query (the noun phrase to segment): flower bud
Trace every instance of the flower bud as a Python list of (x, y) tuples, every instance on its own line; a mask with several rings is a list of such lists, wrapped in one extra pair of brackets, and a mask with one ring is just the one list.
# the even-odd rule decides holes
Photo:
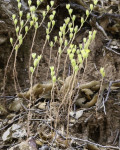
[(63, 39), (61, 38), (59, 40), (61, 46), (63, 42)]
[(25, 31), (27, 34), (28, 30), (28, 26), (25, 26)]
[(19, 47), (18, 43), (15, 47), (16, 52), (17, 51)]
[(16, 18), (14, 21), (15, 26), (17, 24), (18, 20)]
[(35, 6), (31, 6), (30, 9), (31, 12), (35, 12), (36, 8)]
[(39, 26), (37, 21), (35, 24), (35, 29), (37, 30)]
[(95, 6), (96, 4), (97, 6), (98, 1), (99, 0), (95, 0), (93, 1)]
[(52, 26), (56, 25), (55, 24), (55, 20), (52, 20)]
[(72, 17), (72, 21), (75, 21), (76, 17), (74, 14)]
[(92, 12), (93, 8), (93, 4), (90, 4), (90, 9)]
[(80, 50), (78, 48), (77, 50), (77, 54), (80, 54)]
[(84, 49), (82, 50), (81, 51), (82, 56), (84, 59), (87, 58), (88, 55), (87, 54)]
[(51, 22), (48, 22), (48, 27), (50, 30), (51, 24)]
[(36, 53), (32, 53), (32, 58), (35, 59), (36, 55)]
[(23, 39), (19, 39), (19, 44), (20, 46), (23, 42)]
[(89, 10), (86, 10), (86, 14), (88, 18), (89, 15)]
[(32, 67), (30, 67), (30, 72), (33, 73), (34, 72), (34, 68)]
[(55, 17), (56, 12), (57, 11), (54, 11), (52, 12)]
[(19, 40), (22, 39), (22, 35), (21, 33), (18, 37)]
[(49, 11), (50, 10), (50, 6), (48, 4), (47, 6), (47, 11)]
[(34, 67), (36, 68), (39, 62), (40, 61), (36, 58), (34, 61)]
[(70, 60), (72, 60), (74, 56), (74, 54), (72, 52), (69, 56)]
[(92, 40), (94, 40), (97, 32), (96, 30), (93, 31)]
[(46, 16), (46, 12), (44, 10), (42, 14), (43, 16), (44, 18)]
[(38, 21), (38, 17), (35, 17), (34, 21), (37, 22)]
[(76, 48), (73, 48), (72, 51), (73, 55), (76, 51)]
[(87, 39), (85, 38), (83, 38), (83, 42), (86, 43)]
[(85, 23), (84, 22), (84, 18), (82, 16), (81, 18), (81, 24)]
[(69, 23), (70, 19), (68, 16), (65, 20), (65, 24), (67, 25)]
[(34, 22), (32, 21), (30, 21), (30, 26), (33, 26)]
[(49, 42), (50, 37), (48, 33), (46, 36), (47, 41), (48, 40)]
[(56, 76), (53, 76), (52, 79), (53, 83), (57, 82), (56, 81)]
[(51, 8), (54, 4), (54, 1), (50, 1)]
[(24, 21), (22, 19), (20, 23), (21, 29), (23, 27), (24, 23)]
[(77, 64), (76, 63), (75, 59), (73, 59), (72, 58), (71, 63), (73, 67)]
[(54, 45), (52, 41), (50, 43), (50, 47), (53, 47)]
[(50, 68), (51, 72), (54, 71), (54, 66), (51, 66)]
[(71, 51), (71, 49), (68, 49), (67, 52), (68, 55), (70, 55)]
[(72, 27), (72, 23), (69, 23), (68, 28), (70, 29)]
[(92, 31), (89, 31), (89, 35), (92, 35)]
[(18, 6), (19, 10), (21, 7), (21, 3), (19, 1)]
[(28, 0), (28, 2), (29, 8), (31, 5), (32, 1), (30, 0)]
[(89, 39), (91, 42), (92, 38), (92, 35), (90, 33), (89, 35)]
[(67, 46), (68, 45), (68, 41), (66, 39), (64, 45)]
[(64, 31), (66, 28), (66, 24), (64, 22), (63, 27)]
[(51, 76), (53, 77), (55, 75), (55, 71), (51, 71)]
[(42, 56), (40, 55), (37, 57), (39, 61), (41, 60)]
[(66, 4), (66, 9), (70, 10), (68, 9), (70, 9), (70, 4)]
[(78, 60), (81, 65), (83, 62), (82, 55), (80, 54), (78, 54)]
[(49, 32), (49, 28), (46, 29), (46, 33), (48, 36)]
[(80, 50), (82, 49), (82, 44), (79, 44)]
[(70, 32), (72, 33), (73, 32), (73, 28), (70, 28)]
[(10, 38), (10, 43), (13, 44), (13, 38)]
[(78, 65), (75, 65), (74, 67), (74, 71), (77, 72), (79, 69)]
[(62, 32), (60, 30), (59, 32), (59, 36), (61, 37), (62, 36)]
[(37, 0), (37, 8), (40, 4), (40, 0)]
[(20, 32), (19, 31), (19, 26), (17, 26), (16, 29), (16, 33)]
[(78, 30), (78, 26), (76, 25), (74, 29), (74, 30), (76, 34)]
[(27, 20), (31, 19), (30, 18), (30, 13), (27, 13)]
[(73, 9), (70, 9), (68, 10), (70, 15), (70, 17), (73, 11)]
[(54, 15), (50, 15), (49, 19), (50, 19), (51, 22), (54, 18)]
[(105, 71), (103, 67), (101, 67), (100, 70), (100, 72), (103, 78), (105, 77)]
[(33, 12), (31, 18), (32, 16), (32, 20), (35, 20), (35, 14)]
[(70, 44), (70, 45), (71, 50), (74, 46), (74, 44)]
[(23, 15), (23, 11), (20, 11), (19, 14), (21, 18)]
[(73, 35), (73, 33), (70, 33), (69, 36), (70, 39), (72, 39)]
[(13, 21), (16, 17), (16, 15), (14, 13), (12, 16)]
[(54, 39), (55, 43), (57, 40), (57, 36), (55, 36)]
[(61, 47), (59, 47), (58, 51), (61, 56), (62, 51)]
[(60, 26), (60, 31), (63, 32), (63, 28), (64, 27)]

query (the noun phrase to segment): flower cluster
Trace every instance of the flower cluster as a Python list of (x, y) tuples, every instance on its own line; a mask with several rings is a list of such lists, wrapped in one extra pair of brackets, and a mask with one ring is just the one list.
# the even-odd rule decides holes
[(30, 72), (33, 74), (40, 61), (42, 56), (40, 55), (39, 54), (36, 58), (36, 53), (32, 53), (33, 63), (33, 67), (30, 67)]
[[(25, 23), (23, 19), (22, 20), (23, 13), (22, 9), (21, 11), (22, 5), (21, 0), (17, 0), (18, 4), (19, 16), (18, 15), (19, 21), (14, 13), (12, 16), (13, 22), (15, 27), (16, 35), (18, 39), (19, 43), (18, 42), (15, 46), (15, 50), (18, 50), (21, 45), (23, 42), (23, 40), (30, 29), (34, 26), (35, 30), (36, 30), (41, 26), (41, 22), (39, 25), (38, 21), (38, 18), (36, 14), (36, 11), (41, 3), (44, 1), (42, 0), (37, 0), (37, 4), (36, 8), (35, 6), (32, 6), (32, 0), (28, 0), (28, 4), (30, 12), (27, 13), (26, 17), (27, 19)], [(43, 15), (43, 20), (44, 20), (46, 16), (49, 11), (53, 6), (54, 5), (54, 1), (51, 1), (50, 4), (52, 6), (47, 5), (47, 9), (46, 13), (44, 10)], [(49, 24), (48, 27), (52, 22), (52, 29), (55, 24), (55, 21), (53, 19), (55, 15), (56, 12), (54, 10), (53, 13), (50, 17), (51, 22), (49, 23), (47, 24)], [(10, 42), (12, 45), (13, 47), (13, 38), (10, 38)], [(25, 34), (23, 37), (22, 32), (23, 28), (25, 32)]]
[[(83, 43), (81, 44), (79, 44), (79, 48), (77, 48), (77, 46), (73, 44), (72, 43), (68, 49), (67, 48), (67, 53), (71, 62), (71, 64), (73, 68), (74, 71), (77, 72), (82, 64), (83, 64), (84, 60), (87, 59), (90, 51), (89, 48), (89, 46), (92, 40), (94, 40), (96, 34), (96, 30), (92, 31), (94, 32), (90, 31), (89, 34), (88, 39), (86, 38), (83, 39)], [(77, 61), (75, 58), (75, 54), (77, 54)]]
[[(54, 16), (55, 18), (56, 11), (54, 11), (56, 10), (52, 11), (52, 13), (49, 17), (49, 21), (50, 20), (47, 25), (46, 32), (46, 38), (49, 42), (50, 36), (51, 31), (52, 33), (53, 28), (55, 25), (55, 21)], [(50, 9), (50, 6), (48, 4), (47, 6), (47, 11), (51, 10)], [(51, 1), (51, 8), (54, 4), (54, 1)]]
[(53, 84), (55, 84), (56, 80), (55, 72), (54, 67), (55, 66), (51, 66), (50, 68), (51, 72), (51, 76)]
[(103, 67), (100, 68), (100, 72), (102, 76), (103, 79), (105, 76), (105, 71)]

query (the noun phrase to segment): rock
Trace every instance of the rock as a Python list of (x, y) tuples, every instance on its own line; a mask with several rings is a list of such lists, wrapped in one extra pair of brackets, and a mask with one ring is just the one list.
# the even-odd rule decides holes
[(10, 148), (9, 150), (30, 150), (29, 147), (28, 142), (26, 141), (25, 141), (21, 142), (21, 143)]
[(112, 45), (116, 46), (117, 44), (117, 40), (116, 42), (115, 40), (111, 42), (111, 46)]
[(46, 108), (46, 102), (42, 103), (40, 103), (38, 107), (40, 109), (45, 110)]
[(10, 148), (9, 150), (37, 150), (37, 147), (34, 139), (30, 137), (28, 140), (21, 142), (21, 143)]
[(74, 119), (79, 119), (83, 114), (84, 111), (82, 110), (74, 112), (72, 112), (74, 111), (70, 112), (70, 116), (76, 118)]
[(4, 132), (2, 136), (2, 140), (5, 142), (9, 142), (13, 140), (14, 139), (22, 138), (23, 137), (27, 136), (27, 134), (25, 128), (22, 128), (22, 126), (18, 124), (14, 124)]
[(46, 146), (48, 145), (44, 145), (40, 148), (38, 149), (41, 150), (50, 150), (50, 147)]
[(7, 111), (4, 105), (0, 104), (0, 116), (3, 116), (7, 114)]
[(16, 116), (16, 114), (10, 113), (11, 114), (7, 115), (7, 119), (9, 120)]
[(21, 98), (17, 98), (11, 103), (10, 103), (8, 108), (10, 111), (19, 112), (22, 107), (22, 103), (21, 105), (22, 101), (22, 99)]
[(7, 38), (8, 37), (2, 36), (0, 36), (0, 45), (6, 42)]

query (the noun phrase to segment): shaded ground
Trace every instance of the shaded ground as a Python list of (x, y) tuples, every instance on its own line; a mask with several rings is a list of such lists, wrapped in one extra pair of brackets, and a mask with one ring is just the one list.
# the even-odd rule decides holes
[[(88, 31), (95, 29), (97, 30), (97, 34), (95, 40), (91, 43), (90, 48), (91, 51), (88, 59), (87, 66), (82, 83), (87, 83), (94, 80), (100, 81), (101, 77), (99, 71), (100, 67), (104, 67), (106, 72), (105, 83), (112, 81), (120, 80), (120, 40), (120, 26), (116, 27), (115, 31), (112, 27), (120, 23), (120, 14), (117, 0), (116, 3), (113, 3), (113, 8), (107, 7), (107, 1), (105, 4), (105, 8), (111, 9), (107, 12), (108, 14), (110, 10), (114, 13), (118, 15), (118, 17), (110, 17), (108, 16), (99, 20), (98, 21), (99, 25), (103, 28), (106, 33), (108, 37), (108, 39), (104, 34), (95, 24), (93, 26), (94, 21), (92, 15), (88, 20), (85, 25), (77, 35), (74, 43), (77, 44), (81, 43), (83, 38), (88, 36)], [(89, 147), (95, 143), (99, 143), (100, 145), (117, 147), (120, 146), (120, 88), (111, 91), (108, 101), (105, 106), (106, 116), (103, 108), (96, 112), (96, 107), (83, 109), (79, 107), (78, 110), (84, 110), (83, 115), (79, 119), (71, 121), (71, 125), (69, 128), (71, 136), (81, 139), (90, 141), (94, 143), (91, 143), (77, 140), (70, 140), (71, 145), (68, 149), (89, 149), (87, 150), (96, 149)], [(3, 89), (3, 80), (5, 67), (12, 48), (9, 41), (10, 36), (15, 37), (14, 27), (11, 20), (11, 12), (17, 12), (16, 2), (6, 2), (3, 0), (0, 4), (0, 96), (0, 102), (6, 101), (8, 107), (12, 100), (9, 101), (7, 98), (3, 99), (2, 97)], [(30, 87), (28, 75), (28, 65), (30, 52), (31, 42), (33, 37), (34, 29), (32, 29), (26, 37), (23, 44), (20, 49), (18, 54), (17, 61), (17, 66), (18, 78), (21, 89), (24, 90)], [(49, 127), (45, 122), (41, 122), (45, 125), (43, 127), (40, 123), (40, 120), (32, 120), (30, 126), (32, 132), (32, 136), (35, 136), (35, 140), (38, 146), (47, 145), (53, 149), (56, 147), (59, 149), (67, 149), (66, 142), (60, 137), (56, 137), (58, 144), (54, 145), (50, 144), (54, 135), (50, 134), (51, 129)], [(8, 112), (1, 116), (0, 121), (0, 134), (3, 135), (4, 131), (13, 124), (18, 122), (25, 123), (25, 128), (27, 128), (26, 121), (26, 115), (21, 114), (26, 111), (23, 107), (20, 111), (16, 112), (7, 110)], [(43, 53), (43, 57), (40, 63), (37, 77), (35, 83), (41, 83), (46, 81), (46, 73), (48, 70), (50, 54), (50, 48), (48, 43), (45, 48)], [(17, 93), (14, 88), (13, 72), (14, 53), (11, 58), (7, 72), (6, 89), (6, 95), (12, 96)], [(37, 53), (37, 54), (41, 54), (41, 47), (43, 47), (45, 40), (45, 29), (46, 23), (44, 23), (40, 30), (38, 30), (33, 51)], [(57, 10), (56, 22), (56, 26), (51, 34), (51, 39), (57, 34), (59, 30), (59, 26), (63, 23), (64, 19), (67, 15), (66, 11), (62, 3)], [(48, 110), (42, 110), (43, 114), (37, 114), (34, 110), (32, 114), (34, 119), (42, 119), (48, 117), (47, 111), (50, 111)], [(80, 25), (79, 18), (80, 13), (84, 16), (84, 12), (81, 8), (79, 12), (73, 4), (74, 13), (79, 16), (76, 21), (76, 24)], [(59, 76), (61, 76), (64, 68), (65, 52), (61, 58), (60, 68), (59, 72)], [(55, 59), (57, 55), (57, 49), (58, 45), (55, 46), (52, 52), (52, 56), (51, 65), (55, 63)], [(0, 136), (1, 149), (6, 149), (11, 147), (11, 143), (4, 143)], [(64, 124), (59, 126), (62, 128), (64, 125), (66, 128), (67, 117), (63, 115), (63, 119), (59, 122)], [(44, 99), (34, 103), (37, 104), (32, 108), (38, 110), (38, 104), (44, 102)], [(68, 68), (70, 68), (70, 65), (68, 61), (66, 68), (66, 75), (70, 75)], [(80, 83), (83, 73), (82, 70), (79, 74), (79, 81)], [(7, 116), (12, 113), (17, 121), (12, 118)], [(12, 144), (15, 143), (25, 140), (13, 140)], [(104, 93), (104, 97), (106, 97), (107, 89), (105, 89)], [(22, 117), (23, 115), (22, 119), (15, 116), (20, 114)], [(53, 111), (54, 114), (57, 110), (57, 105)], [(25, 12), (27, 7), (23, 6)], [(47, 134), (51, 137), (46, 137), (45, 134)], [(105, 149), (112, 149), (112, 147), (108, 148), (102, 148)], [(47, 80), (50, 80), (50, 75), (49, 75)], [(92, 23), (89, 23), (90, 19), (92, 20)], [(37, 15), (41, 17), (41, 13)], [(101, 6), (100, 1), (98, 6)], [(80, 4), (76, 3), (76, 4), (81, 6)], [(11, 120), (13, 121), (11, 124)]]

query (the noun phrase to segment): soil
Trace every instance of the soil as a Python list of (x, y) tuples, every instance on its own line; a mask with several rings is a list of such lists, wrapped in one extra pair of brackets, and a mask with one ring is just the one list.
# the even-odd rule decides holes
[[(120, 146), (120, 88), (111, 92), (109, 97), (105, 105), (105, 112), (103, 108), (98, 111), (97, 112), (95, 107), (89, 108), (85, 110), (81, 118), (75, 121), (74, 125), (70, 129), (70, 135), (77, 138), (90, 140), (94, 143), (99, 143), (100, 145), (117, 147)], [(108, 82), (112, 81), (120, 80), (120, 44), (119, 35), (120, 31), (113, 34), (105, 30), (108, 36), (112, 41), (110, 45), (112, 47), (117, 47), (117, 55), (116, 53), (105, 48), (109, 40), (105, 37), (101, 31), (97, 30), (97, 34), (95, 40), (91, 43), (90, 48), (91, 52), (87, 61), (87, 65), (83, 77), (83, 70), (79, 74), (79, 82), (86, 83), (94, 80), (101, 81), (101, 76), (99, 72), (100, 68), (104, 67), (106, 74), (104, 82), (110, 83)], [(9, 1), (9, 2), (2, 0), (0, 3), (0, 96), (0, 103), (4, 102), (9, 103), (6, 97), (3, 101), (3, 85), (4, 73), (7, 62), (11, 52), (12, 47), (9, 41), (10, 37), (14, 37), (12, 38), (15, 39), (15, 35), (14, 26), (11, 17), (11, 13), (17, 13), (16, 1), (13, 2)], [(18, 88), (18, 92), (24, 91), (25, 89), (29, 89), (30, 85), (28, 68), (29, 70), (29, 63), (30, 50), (34, 33), (34, 29), (32, 29), (25, 38), (23, 43), (19, 50), (17, 58), (17, 64), (16, 66), (17, 70), (17, 74), (20, 88)], [(43, 82), (51, 79), (50, 74), (49, 68), (50, 48), (49, 44), (47, 43), (43, 52), (42, 60), (40, 62), (37, 76), (35, 76), (34, 84)], [(16, 92), (14, 84), (13, 70), (14, 58), (14, 52), (9, 62), (9, 66), (7, 70), (6, 81), (5, 96), (15, 96)], [(33, 51), (37, 53), (37, 54), (41, 54), (43, 46), (45, 42), (46, 31), (45, 27), (47, 24), (48, 17), (42, 27), (38, 31), (35, 40)], [(51, 41), (56, 34), (57, 34), (59, 30), (59, 26), (63, 23), (64, 19), (67, 15), (66, 11), (61, 8), (57, 9), (56, 25), (51, 34)], [(88, 20), (84, 27), (78, 32), (76, 37), (74, 43), (78, 45), (81, 43), (83, 38), (88, 36), (88, 32), (97, 28), (90, 25)], [(55, 64), (58, 48), (58, 44), (52, 49), (51, 65)], [(62, 75), (64, 68), (64, 61), (66, 57), (66, 52), (62, 54), (60, 65), (59, 76), (63, 77)], [(71, 74), (70, 64), (69, 61), (66, 65), (66, 76)], [(75, 149), (85, 149), (83, 142), (77, 141), (75, 146), (72, 147), (77, 147), (77, 145), (81, 145), (81, 147)], [(0, 138), (0, 142), (2, 146), (1, 150), (7, 148)], [(6, 119), (6, 116), (1, 116), (0, 121), (1, 122)], [(1, 136), (7, 128), (2, 131), (0, 128)], [(34, 136), (36, 131), (36, 130), (31, 131)], [(80, 25), (78, 18), (76, 24)], [(107, 29), (110, 25), (110, 23), (107, 23)], [(46, 75), (49, 70), (48, 77), (46, 79)], [(105, 97), (107, 93), (107, 89), (104, 93)], [(87, 144), (86, 149), (90, 149)], [(35, 127), (39, 124), (34, 123)], [(40, 18), (41, 18), (41, 14), (38, 14)], [(63, 119), (63, 123), (67, 121)], [(26, 11), (24, 6), (23, 8), (25, 12)], [(82, 108), (78, 108), (79, 111)], [(31, 127), (34, 125), (32, 123)], [(111, 147), (107, 149), (112, 149)]]

